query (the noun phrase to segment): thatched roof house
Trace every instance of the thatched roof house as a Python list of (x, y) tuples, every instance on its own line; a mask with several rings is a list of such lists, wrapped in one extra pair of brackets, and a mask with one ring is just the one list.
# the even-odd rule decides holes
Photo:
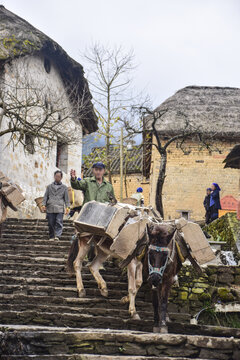
[[(97, 130), (97, 118), (94, 112), (93, 106), (91, 102), (92, 97), (89, 90), (87, 81), (84, 77), (83, 67), (69, 56), (62, 48), (62, 47), (46, 35), (34, 27), (25, 20), (6, 9), (3, 5), (0, 5), (0, 75), (4, 68), (4, 64), (11, 61), (15, 58), (30, 55), (34, 55), (40, 53), (54, 61), (59, 70), (67, 91), (71, 88), (74, 88), (76, 95), (80, 95), (85, 94), (85, 101), (90, 103), (86, 108), (88, 109), (81, 119), (84, 133), (90, 133)], [(74, 104), (75, 99), (70, 98), (71, 102)]]
[[(168, 110), (156, 124), (157, 131), (164, 136), (170, 136), (181, 133), (186, 125), (187, 120), (191, 129), (198, 129), (199, 133), (219, 139), (223, 138), (234, 139), (240, 138), (240, 88), (222, 87), (192, 86), (188, 86), (178, 91), (172, 96), (162, 103), (155, 111)], [(152, 130), (152, 117), (148, 116), (145, 120), (145, 126), (146, 130)]]
[(229, 153), (223, 162), (225, 164), (224, 168), (229, 168), (240, 169), (240, 144), (238, 144), (233, 147), (233, 148)]

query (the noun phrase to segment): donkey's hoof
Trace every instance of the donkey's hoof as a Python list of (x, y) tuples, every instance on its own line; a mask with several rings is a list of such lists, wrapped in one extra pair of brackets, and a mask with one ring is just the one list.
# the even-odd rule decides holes
[(129, 297), (127, 296), (125, 296), (121, 298), (120, 302), (123, 304), (125, 304), (129, 302)]
[(133, 320), (141, 320), (141, 319), (138, 313), (136, 312), (132, 314), (131, 317)]
[(103, 288), (105, 289), (100, 289), (100, 292), (103, 297), (108, 297), (108, 292), (107, 288)]
[(167, 334), (168, 332), (168, 327), (164, 325), (160, 327), (160, 333), (163, 334)]
[(81, 298), (85, 297), (86, 296), (86, 292), (85, 289), (81, 289), (83, 290), (78, 291), (78, 297)]
[(153, 333), (160, 333), (160, 327), (158, 327), (154, 326), (153, 329)]

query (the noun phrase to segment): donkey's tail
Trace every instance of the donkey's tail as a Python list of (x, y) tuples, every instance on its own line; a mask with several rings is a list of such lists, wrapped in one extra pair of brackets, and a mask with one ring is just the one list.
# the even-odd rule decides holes
[(79, 250), (78, 238), (76, 235), (76, 237), (72, 243), (69, 252), (67, 262), (67, 271), (71, 274), (73, 274), (75, 272), (73, 264), (78, 254)]

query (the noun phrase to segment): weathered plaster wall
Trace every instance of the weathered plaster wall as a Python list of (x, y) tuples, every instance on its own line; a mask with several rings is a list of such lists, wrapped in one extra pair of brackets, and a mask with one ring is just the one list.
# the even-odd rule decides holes
[[(25, 151), (22, 145), (18, 144), (14, 149), (8, 144), (9, 136), (1, 137), (0, 148), (0, 167), (1, 171), (20, 185), (24, 192), (26, 199), (23, 204), (19, 207), (19, 211), (16, 213), (9, 210), (7, 215), (17, 217), (42, 217), (39, 211), (36, 207), (34, 200), (36, 197), (43, 196), (46, 186), (53, 181), (53, 173), (56, 169), (56, 148), (55, 144), (49, 153), (38, 148), (36, 152), (32, 155)], [(14, 60), (12, 66), (6, 65), (5, 72), (5, 84), (15, 85), (17, 76), (25, 76), (29, 75), (33, 84), (41, 86), (43, 93), (43, 97), (46, 95), (52, 103), (61, 97), (61, 101), (64, 107), (71, 108), (63, 83), (57, 68), (52, 62), (50, 74), (45, 71), (43, 63), (44, 59), (43, 56), (29, 56)], [(68, 147), (68, 161), (67, 174), (72, 166), (75, 168), (80, 175), (81, 171), (82, 143), (82, 130), (79, 124), (80, 133), (79, 144)], [(69, 184), (69, 175), (64, 173), (63, 183)], [(5, 117), (3, 126), (7, 126), (9, 120)]]
[[(236, 142), (226, 141), (220, 141), (214, 145), (221, 150), (221, 154), (218, 152), (209, 153), (207, 149), (199, 150), (199, 144), (190, 141), (185, 144), (186, 149), (191, 148), (191, 153), (188, 155), (184, 155), (181, 149), (177, 148), (174, 142), (168, 149), (168, 156), (166, 178), (163, 190), (163, 202), (166, 219), (172, 219), (180, 217), (180, 210), (186, 211), (190, 211), (190, 218), (196, 220), (203, 219), (205, 213), (203, 205), (203, 201), (205, 196), (206, 188), (210, 186), (212, 182), (217, 182), (221, 188), (221, 198), (228, 194), (238, 198), (239, 174), (239, 170), (231, 169), (224, 169), (223, 161)], [(155, 200), (156, 186), (160, 162), (160, 156), (155, 147), (153, 146), (150, 182), (150, 203), (155, 206)]]

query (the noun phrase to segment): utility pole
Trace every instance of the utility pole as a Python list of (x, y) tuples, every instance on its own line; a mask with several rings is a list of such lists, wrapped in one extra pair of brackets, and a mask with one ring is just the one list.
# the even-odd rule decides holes
[(120, 203), (123, 199), (123, 128), (121, 128), (120, 143)]

